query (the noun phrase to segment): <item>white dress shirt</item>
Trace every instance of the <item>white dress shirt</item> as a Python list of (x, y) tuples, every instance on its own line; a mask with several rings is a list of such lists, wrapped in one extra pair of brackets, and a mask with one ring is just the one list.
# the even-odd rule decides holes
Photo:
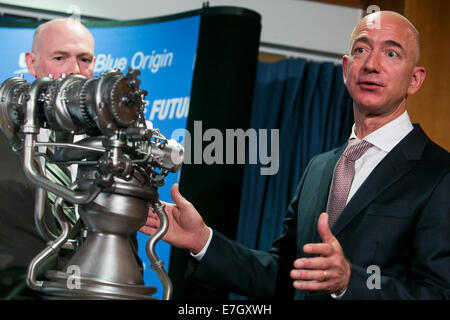
[[(375, 131), (366, 136), (363, 140), (370, 142), (373, 146), (366, 151), (359, 159), (355, 161), (355, 174), (347, 200), (347, 204), (365, 180), (373, 170), (390, 151), (411, 131), (414, 129), (406, 110), (403, 114)], [(355, 132), (355, 125), (353, 125), (352, 132), (349, 139), (357, 139)]]

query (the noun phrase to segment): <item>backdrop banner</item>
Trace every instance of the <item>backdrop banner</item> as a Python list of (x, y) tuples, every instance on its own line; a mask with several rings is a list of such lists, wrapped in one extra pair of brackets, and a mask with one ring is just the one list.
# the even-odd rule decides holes
[[(200, 14), (183, 17), (151, 20), (140, 20), (139, 24), (132, 22), (118, 22), (115, 26), (109, 22), (103, 27), (88, 27), (95, 39), (95, 54), (96, 60), (94, 77), (115, 68), (125, 73), (129, 67), (140, 71), (141, 88), (147, 91), (145, 117), (168, 138), (177, 137), (179, 142), (183, 144), (183, 137), (181, 133), (185, 130), (188, 113), (200, 25)], [(34, 28), (22, 28), (0, 27), (0, 83), (8, 78), (22, 74), (27, 81), (31, 83), (35, 80), (27, 71), (25, 60), (25, 53), (31, 50)], [(145, 247), (148, 237), (138, 232), (139, 255), (144, 263), (144, 280), (146, 284), (157, 287), (156, 298), (162, 299), (162, 287), (156, 273), (152, 271), (145, 251)], [(167, 175), (164, 186), (159, 189), (160, 199), (171, 203), (170, 192), (170, 187), (179, 180), (180, 173)], [(164, 266), (167, 272), (170, 255), (170, 246), (161, 240), (156, 247), (156, 254), (165, 262)]]

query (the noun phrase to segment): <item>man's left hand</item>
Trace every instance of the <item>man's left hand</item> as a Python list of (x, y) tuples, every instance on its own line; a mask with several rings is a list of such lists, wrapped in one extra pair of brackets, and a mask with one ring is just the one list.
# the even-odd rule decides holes
[(291, 278), (294, 280), (293, 285), (297, 290), (320, 291), (324, 291), (331, 294), (341, 295), (347, 287), (351, 274), (350, 264), (345, 257), (341, 245), (331, 232), (328, 222), (328, 214), (322, 213), (319, 218), (318, 225), (318, 232), (323, 242), (321, 243), (313, 243), (304, 245), (303, 250), (305, 253), (318, 255), (317, 257), (307, 258), (301, 258), (294, 261), (294, 268), (290, 273)]

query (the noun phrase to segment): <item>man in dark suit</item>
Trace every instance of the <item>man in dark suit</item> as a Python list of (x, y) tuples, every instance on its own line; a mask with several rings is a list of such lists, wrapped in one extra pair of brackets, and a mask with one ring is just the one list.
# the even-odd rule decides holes
[[(284, 220), (282, 233), (269, 252), (251, 250), (225, 237), (207, 226), (193, 206), (179, 194), (177, 185), (171, 190), (175, 205), (166, 205), (170, 225), (165, 240), (176, 246), (189, 249), (194, 257), (187, 273), (196, 280), (212, 286), (256, 298), (337, 299), (450, 299), (450, 160), (448, 152), (431, 141), (418, 125), (412, 125), (406, 110), (406, 99), (420, 89), (425, 77), (425, 68), (418, 66), (420, 47), (419, 34), (413, 25), (401, 15), (391, 12), (379, 12), (363, 17), (352, 34), (349, 55), (343, 57), (344, 82), (353, 100), (355, 124), (349, 141), (346, 145), (313, 158), (306, 169)], [(155, 215), (150, 211), (146, 225), (140, 231), (151, 234), (159, 224)]]
[[(30, 183), (22, 171), (20, 158), (14, 153), (3, 135), (0, 136), (0, 148), (2, 156), (2, 164), (0, 170), (0, 195), (1, 199), (0, 224), (0, 298), (36, 298), (37, 294), (26, 288), (25, 279), (26, 269), (32, 258), (45, 248), (46, 244), (38, 232), (34, 222), (34, 198), (35, 186)], [(72, 19), (56, 19), (41, 25), (36, 29), (33, 40), (32, 51), (26, 53), (26, 59), (27, 67), (31, 75), (38, 78), (52, 74), (55, 79), (61, 77), (61, 74), (79, 74), (92, 78), (94, 67), (94, 39), (86, 27)], [(48, 213), (46, 219), (48, 223), (55, 223)], [(48, 207), (46, 213), (50, 212)]]
[(45, 242), (41, 237), (36, 229), (33, 218), (34, 206), (34, 187), (26, 178), (20, 166), (19, 158), (13, 152), (8, 142), (4, 136), (0, 134), (0, 150), (2, 157), (0, 175), (0, 201), (1, 205), (0, 210), (0, 299), (37, 297), (37, 294), (26, 288), (25, 279), (26, 269), (27, 265), (35, 255), (45, 248)]

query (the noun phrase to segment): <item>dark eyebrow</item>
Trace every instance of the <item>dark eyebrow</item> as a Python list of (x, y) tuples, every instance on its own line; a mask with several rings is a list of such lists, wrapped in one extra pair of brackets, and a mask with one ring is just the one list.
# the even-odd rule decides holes
[[(386, 40), (384, 43), (385, 45), (392, 46), (396, 47), (402, 50), (404, 50), (403, 46), (399, 43), (393, 40)], [(370, 44), (370, 40), (366, 37), (364, 36), (360, 36), (362, 37), (359, 37), (354, 40), (352, 48), (358, 42), (362, 42), (368, 44)]]
[[(65, 51), (55, 51), (50, 54), (54, 55), (69, 55), (69, 53)], [(90, 52), (82, 52), (76, 56), (88, 56), (93, 57), (93, 54)]]
[(83, 52), (79, 54), (78, 57), (83, 57), (87, 56), (91, 58), (95, 57), (94, 56), (92, 53), (88, 52)]
[(387, 45), (396, 47), (400, 49), (400, 50), (404, 50), (403, 46), (397, 42), (392, 40), (388, 40), (386, 41), (385, 42), (386, 46)]
[(361, 36), (357, 38), (353, 41), (352, 47), (352, 49), (357, 42), (362, 42), (368, 44), (370, 43), (370, 41), (367, 37), (363, 36)]

